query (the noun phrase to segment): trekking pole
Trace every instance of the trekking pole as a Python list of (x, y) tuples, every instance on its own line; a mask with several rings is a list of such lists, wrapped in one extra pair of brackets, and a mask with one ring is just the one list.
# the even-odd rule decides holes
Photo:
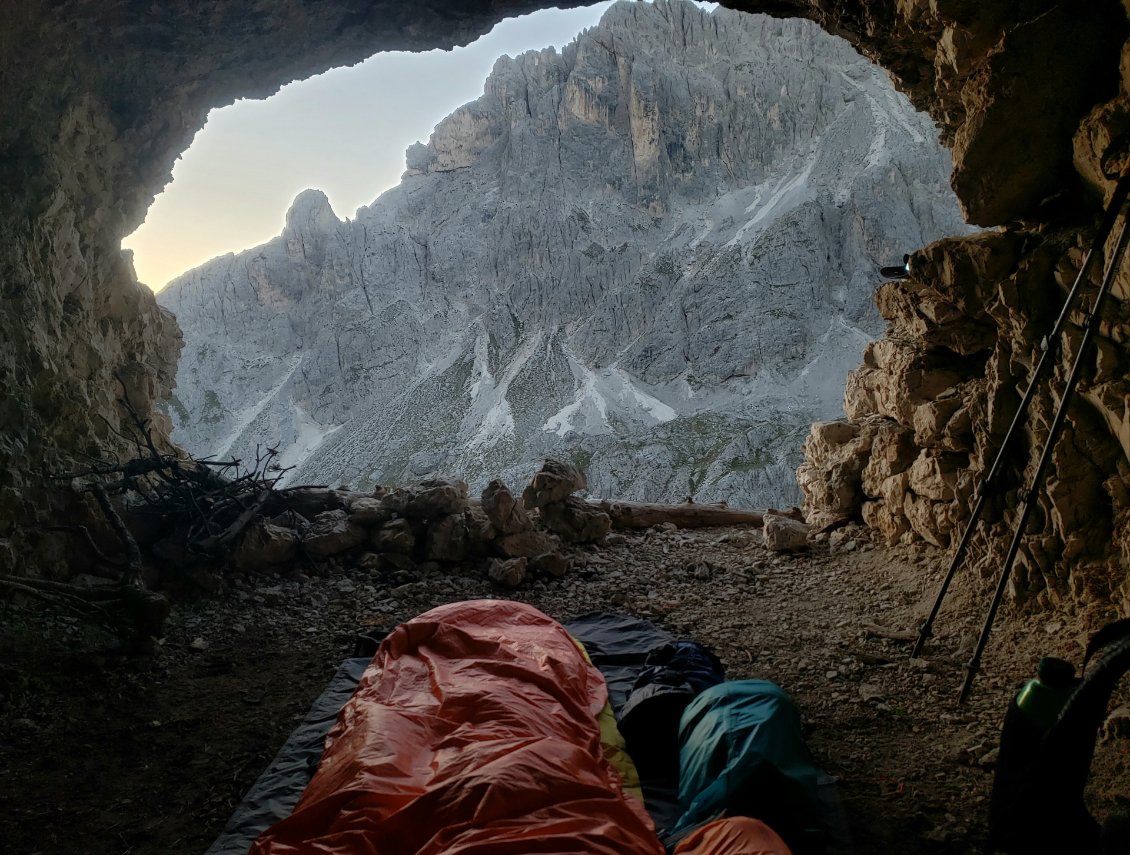
[(1094, 239), (1088, 250), (1053, 328), (1041, 345), (1042, 353), (1024, 395), (993, 461), (989, 473), (982, 479), (977, 488), (974, 508), (953, 555), (928, 617), (922, 625), (910, 658), (918, 658), (927, 640), (931, 635), (933, 626), (953, 579), (961, 565), (988, 498), (995, 492), (1006, 461), (1016, 439), (1020, 434), (1025, 417), (1046, 368), (1050, 367), (1072, 307), (1080, 292), (1093, 259), (1101, 256), (1101, 252), (1130, 193), (1130, 177), (1123, 177), (1116, 186)]
[(1054, 449), (1055, 443), (1066, 417), (1068, 407), (1080, 377), (1089, 342), (1100, 323), (1102, 308), (1119, 268), (1120, 263), (1130, 237), (1130, 220), (1124, 220), (1113, 253), (1102, 282), (1086, 321), (1083, 336), (1059, 405), (1055, 413), (1043, 450), (1029, 486), (1021, 495), (1023, 505), (988, 613), (972, 657), (966, 666), (967, 672), (957, 703), (963, 704), (968, 697), (973, 681), (980, 666), (980, 661), (1006, 588), (1014, 561), (1017, 554), (1046, 469)]

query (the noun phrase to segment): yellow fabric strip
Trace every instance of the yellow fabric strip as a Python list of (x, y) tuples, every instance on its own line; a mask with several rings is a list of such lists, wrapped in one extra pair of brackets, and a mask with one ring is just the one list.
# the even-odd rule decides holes
[[(620, 774), (623, 790), (634, 797), (643, 805), (644, 799), (638, 772), (632, 759), (626, 749), (626, 744), (619, 730), (610, 702), (606, 700), (605, 704), (598, 716), (603, 751), (606, 759)], [(576, 639), (570, 636), (586, 660), (591, 665), (591, 660), (583, 644)]]

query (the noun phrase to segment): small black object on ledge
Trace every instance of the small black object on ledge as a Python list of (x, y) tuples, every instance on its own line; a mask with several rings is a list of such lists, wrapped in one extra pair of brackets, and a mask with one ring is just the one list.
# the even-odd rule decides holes
[(903, 264), (900, 265), (886, 266), (880, 268), (880, 273), (884, 278), (891, 279), (900, 279), (907, 278), (910, 274), (910, 255), (906, 253), (903, 257)]

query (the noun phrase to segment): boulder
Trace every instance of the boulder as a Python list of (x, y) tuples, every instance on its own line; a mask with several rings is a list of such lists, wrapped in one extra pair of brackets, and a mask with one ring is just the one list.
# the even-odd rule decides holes
[(910, 491), (910, 474), (904, 471), (891, 476), (883, 480), (879, 487), (877, 497), (893, 508), (901, 507), (905, 498)]
[(844, 445), (859, 436), (860, 428), (859, 424), (843, 420), (827, 422), (816, 422), (811, 427), (809, 442), (813, 445), (813, 450), (819, 453), (826, 453), (830, 450)]
[(985, 304), (996, 296), (998, 284), (1014, 273), (1022, 248), (1022, 238), (1016, 234), (997, 231), (978, 231), (967, 235), (950, 237), (937, 241), (914, 253), (912, 260), (913, 276), (905, 285), (917, 298), (942, 296), (967, 318), (979, 316)]
[(915, 345), (903, 340), (884, 338), (868, 343), (864, 353), (864, 364), (850, 373), (845, 387), (844, 410), (850, 419), (859, 419), (872, 413), (890, 417), (908, 427), (912, 426), (914, 408), (935, 399), (965, 379), (952, 366), (952, 356), (933, 352), (921, 344)]
[(540, 507), (540, 517), (543, 524), (568, 542), (579, 543), (596, 542), (602, 539), (611, 529), (611, 520), (608, 514), (576, 497), (570, 496), (564, 500)]
[(914, 443), (912, 433), (892, 420), (885, 420), (877, 429), (870, 450), (870, 454), (866, 464), (862, 471), (862, 487), (865, 494), (870, 497), (881, 496), (881, 486), (888, 478), (906, 471), (914, 461), (918, 453)]
[(296, 553), (299, 539), (294, 530), (274, 525), (266, 520), (260, 520), (246, 529), (231, 557), (231, 562), (234, 568), (243, 572), (257, 572), (283, 564), (293, 559)]
[(909, 487), (919, 496), (939, 502), (949, 502), (956, 498), (960, 481), (969, 464), (968, 455), (940, 453), (924, 450), (914, 461), (909, 470)]
[(862, 473), (868, 461), (875, 437), (881, 429), (889, 429), (889, 420), (874, 415), (855, 422), (822, 422), (814, 424), (804, 446), (805, 461), (797, 470), (797, 481), (805, 497), (805, 518), (810, 525), (821, 527), (856, 515), (864, 498), (861, 488)]
[(341, 509), (322, 512), (316, 515), (303, 539), (304, 546), (309, 553), (315, 556), (324, 558), (339, 554), (360, 545), (367, 539), (368, 534), (365, 528), (351, 521), (346, 511)]
[(403, 511), (406, 516), (419, 519), (432, 519), (448, 515), (461, 514), (468, 506), (468, 485), (463, 481), (454, 481), (434, 480), (424, 482), (416, 493), (407, 503)]
[(868, 527), (881, 533), (889, 546), (896, 544), (909, 529), (909, 522), (902, 512), (901, 503), (894, 505), (881, 500), (864, 502), (861, 511), (863, 521)]
[(530, 530), (502, 536), (495, 541), (498, 551), (507, 557), (523, 557), (532, 558), (556, 550), (560, 545), (556, 538), (546, 532), (534, 530)]
[(899, 336), (921, 340), (931, 345), (942, 347), (964, 356), (973, 355), (991, 348), (996, 339), (996, 329), (988, 319), (980, 315), (973, 317), (966, 314), (949, 299), (908, 280), (884, 283), (876, 292), (875, 301), (881, 316), (892, 323), (892, 330)]
[(439, 562), (452, 564), (464, 561), (470, 553), (468, 531), (463, 514), (451, 514), (432, 521), (428, 528), (425, 546), (425, 554), (428, 559)]
[(481, 507), (498, 534), (507, 535), (530, 530), (533, 526), (529, 516), (503, 482), (499, 480), (492, 480), (482, 492)]
[(411, 554), (415, 548), (416, 540), (414, 532), (410, 524), (406, 519), (398, 518), (390, 521), (372, 532), (370, 539), (371, 545), (377, 552), (407, 555)]
[(530, 570), (555, 578), (562, 578), (568, 573), (569, 561), (558, 552), (548, 552), (528, 560), (528, 566)]
[(964, 399), (958, 390), (951, 390), (938, 399), (918, 406), (913, 410), (912, 423), (915, 444), (921, 447), (940, 447), (952, 450), (969, 450), (972, 446), (969, 411)]
[(382, 556), (373, 552), (366, 552), (358, 558), (356, 564), (357, 568), (363, 572), (371, 575), (378, 574), (382, 568)]
[(412, 491), (402, 487), (398, 487), (380, 497), (383, 512), (385, 512), (393, 516), (402, 516), (415, 495)]
[(348, 509), (352, 520), (357, 523), (367, 527), (371, 527), (385, 523), (393, 517), (393, 512), (382, 499), (371, 497), (356, 497), (351, 501)]
[(498, 536), (498, 532), (481, 507), (470, 506), (463, 514), (468, 536), (468, 542), (471, 549), (478, 553), (484, 553), (488, 551), (491, 545)]
[(905, 496), (903, 503), (903, 512), (912, 531), (926, 541), (941, 548), (949, 548), (954, 514), (954, 509), (948, 507), (947, 503), (936, 502), (927, 498), (910, 493)]
[(309, 530), (311, 524), (309, 519), (293, 510), (287, 510), (273, 517), (269, 520), (272, 524), (279, 527), (292, 529), (300, 535)]
[(793, 552), (805, 550), (809, 547), (808, 537), (810, 530), (808, 525), (786, 517), (767, 514), (764, 518), (764, 537), (765, 547), (773, 551), (786, 552)]
[(527, 509), (541, 508), (553, 503), (560, 503), (573, 493), (586, 487), (587, 480), (583, 472), (574, 465), (553, 459), (546, 459), (542, 468), (534, 477), (523, 493), (523, 503)]
[(324, 512), (346, 508), (346, 495), (343, 491), (320, 487), (303, 487), (287, 490), (285, 497), (285, 502), (287, 509), (310, 519)]

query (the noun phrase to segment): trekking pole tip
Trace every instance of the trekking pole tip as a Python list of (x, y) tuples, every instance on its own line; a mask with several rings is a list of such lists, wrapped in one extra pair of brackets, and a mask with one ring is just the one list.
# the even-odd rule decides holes
[(919, 628), (919, 634), (912, 649), (910, 656), (911, 659), (919, 658), (926, 642), (932, 636), (932, 628), (929, 621), (925, 621)]
[(958, 706), (963, 706), (969, 698), (971, 691), (973, 681), (979, 669), (979, 663), (975, 660), (971, 660), (964, 665), (966, 673), (959, 694), (957, 702)]

